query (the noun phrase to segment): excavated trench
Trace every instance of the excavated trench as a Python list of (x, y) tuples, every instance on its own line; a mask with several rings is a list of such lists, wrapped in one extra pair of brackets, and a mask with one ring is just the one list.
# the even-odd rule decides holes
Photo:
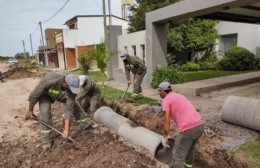
[[(255, 166), (245, 161), (234, 155), (234, 154), (223, 149), (219, 149), (216, 144), (223, 139), (217, 135), (212, 136), (207, 136), (204, 134), (200, 139), (198, 144), (196, 148), (196, 156), (195, 167), (200, 167), (215, 168), (213, 167), (223, 168), (227, 167), (234, 168), (250, 168)], [(119, 107), (117, 112), (123, 116), (128, 118), (134, 122), (138, 125), (142, 126), (162, 135), (163, 133), (163, 114), (158, 112), (158, 108), (148, 105), (143, 105), (139, 106), (123, 101), (114, 101), (102, 100), (100, 105), (105, 105), (110, 107), (115, 110)], [(170, 131), (171, 137), (175, 137), (177, 132), (176, 127), (172, 126)], [(212, 130), (217, 132), (217, 128), (214, 127), (214, 125), (206, 125)]]

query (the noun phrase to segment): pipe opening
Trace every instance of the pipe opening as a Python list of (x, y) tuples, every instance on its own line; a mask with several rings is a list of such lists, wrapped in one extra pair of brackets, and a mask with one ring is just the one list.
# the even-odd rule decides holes
[(174, 140), (172, 139), (167, 140), (169, 141), (170, 148), (165, 148), (167, 149), (163, 148), (163, 146), (161, 142), (156, 149), (155, 154), (155, 158), (161, 162), (165, 163), (165, 164), (169, 165), (172, 160), (172, 152), (174, 145)]

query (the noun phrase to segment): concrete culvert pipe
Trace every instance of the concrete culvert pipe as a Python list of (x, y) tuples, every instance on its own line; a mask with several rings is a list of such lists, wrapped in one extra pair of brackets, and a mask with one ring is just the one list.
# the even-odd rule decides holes
[(128, 119), (118, 114), (108, 107), (101, 107), (95, 112), (94, 116), (94, 120), (98, 122), (99, 122), (105, 126), (113, 129), (117, 131), (118, 134), (124, 137), (134, 143), (134, 144), (142, 146), (147, 149), (150, 153), (152, 155), (157, 159), (162, 162), (166, 164), (169, 164), (172, 158), (172, 151), (174, 143), (174, 140), (172, 139), (169, 140), (170, 146), (170, 148), (164, 149), (162, 145), (161, 140), (162, 136), (146, 128), (138, 126)]
[(229, 96), (225, 101), (223, 106), (222, 107), (222, 113), (221, 117), (223, 121), (237, 125), (242, 126), (253, 129), (259, 131), (260, 131), (260, 100), (247, 98), (235, 96)]

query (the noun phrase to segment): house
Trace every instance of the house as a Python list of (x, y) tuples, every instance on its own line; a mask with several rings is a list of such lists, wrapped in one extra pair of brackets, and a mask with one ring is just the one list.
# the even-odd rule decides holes
[[(61, 29), (59, 29), (49, 28), (45, 30), (46, 43), (45, 44), (43, 48), (43, 45), (39, 46), (38, 51), (38, 59), (37, 59), (39, 64), (41, 64), (41, 63), (45, 66), (47, 66), (51, 68), (57, 68), (59, 67), (58, 56), (56, 47), (56, 43), (55, 38), (56, 34), (60, 33), (61, 31)], [(45, 56), (44, 51), (44, 49), (46, 54)]]
[[(78, 68), (79, 64), (77, 60), (78, 56), (92, 46), (101, 43), (104, 38), (104, 32), (103, 15), (77, 15), (65, 22), (65, 24), (69, 29), (62, 29), (60, 33), (56, 34), (56, 41), (58, 57), (58, 61), (60, 68), (65, 69), (71, 69)], [(112, 15), (111, 21), (113, 25), (120, 25), (124, 31), (128, 28), (128, 22), (125, 20), (116, 16)], [(109, 24), (109, 16), (106, 16), (107, 22)]]
[[(216, 27), (217, 33), (218, 31), (219, 37), (216, 43), (215, 50), (218, 56), (223, 56), (224, 52), (226, 52), (230, 47), (235, 46), (240, 46), (246, 48), (254, 54), (256, 58), (260, 58), (260, 26), (255, 24), (241, 23), (234, 22), (220, 21)], [(120, 35), (117, 38), (118, 43), (117, 46), (119, 52), (126, 51), (131, 55), (134, 55), (142, 59), (148, 67), (147, 61), (150, 59), (148, 55), (146, 56), (147, 52), (146, 51), (147, 46), (146, 41), (147, 35), (145, 30), (128, 34)], [(113, 71), (113, 77), (114, 79), (122, 82), (126, 81), (123, 62), (117, 57), (118, 65), (114, 64)], [(149, 79), (144, 78), (144, 83), (148, 84), (150, 83)]]

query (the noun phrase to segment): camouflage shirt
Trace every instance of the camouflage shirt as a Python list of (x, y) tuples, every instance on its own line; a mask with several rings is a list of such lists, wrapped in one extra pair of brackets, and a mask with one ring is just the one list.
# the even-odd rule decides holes
[(129, 56), (130, 58), (128, 62), (124, 61), (125, 72), (128, 80), (130, 80), (130, 70), (133, 74), (137, 74), (140, 75), (144, 73), (145, 71), (146, 73), (146, 69), (147, 69), (145, 65), (142, 60), (138, 57), (134, 56)]
[(65, 103), (66, 110), (65, 113), (65, 119), (70, 119), (70, 118), (73, 113), (75, 105), (75, 99), (76, 95), (72, 93), (69, 89), (64, 91), (62, 89), (62, 84), (65, 79), (65, 74), (51, 72), (47, 74), (34, 89), (29, 96), (28, 100), (30, 104), (34, 106), (38, 101), (41, 96), (45, 96), (49, 98), (52, 102), (57, 101), (64, 103)]

